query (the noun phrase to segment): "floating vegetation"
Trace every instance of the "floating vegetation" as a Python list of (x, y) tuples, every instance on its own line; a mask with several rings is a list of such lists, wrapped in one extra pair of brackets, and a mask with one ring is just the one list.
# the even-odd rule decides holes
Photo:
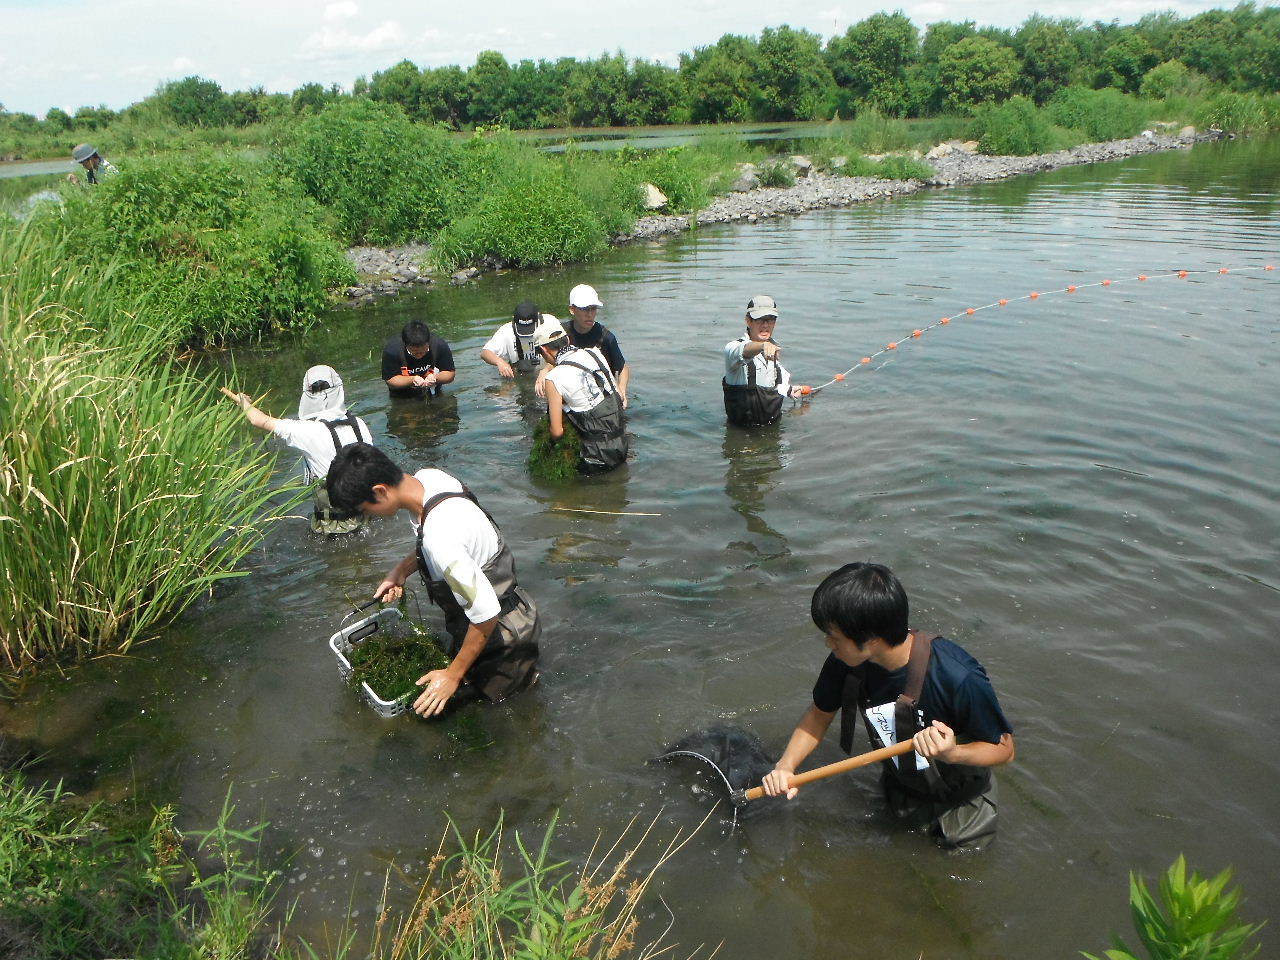
[(407, 620), (408, 632), (380, 631), (367, 639), (354, 644), (348, 656), (352, 669), (348, 683), (357, 689), (366, 682), (378, 697), (386, 701), (393, 701), (418, 690), (416, 681), (429, 671), (447, 668), (451, 660), (444, 651), (436, 634)]
[(536, 426), (528, 461), (531, 475), (536, 479), (551, 481), (564, 481), (578, 476), (578, 465), (581, 453), (581, 438), (575, 427), (565, 417), (564, 424), (564, 434), (558, 441), (551, 438), (549, 420), (544, 417)]

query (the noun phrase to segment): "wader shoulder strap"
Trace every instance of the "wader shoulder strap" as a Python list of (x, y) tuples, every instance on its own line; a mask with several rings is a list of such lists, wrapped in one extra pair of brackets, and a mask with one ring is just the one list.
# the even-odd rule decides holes
[[(757, 388), (757, 377), (756, 373), (755, 356), (745, 361), (744, 360), (747, 372), (748, 386), (752, 388)], [(781, 372), (779, 363), (776, 358), (766, 358), (765, 363), (772, 363), (775, 368), (775, 381), (773, 387), (776, 391), (777, 386), (781, 383)]]
[(424, 533), (427, 523), (428, 516), (435, 507), (446, 500), (456, 498), (468, 499), (477, 506), (493, 526), (501, 542), (502, 538), (501, 530), (492, 516), (477, 499), (470, 489), (463, 485), (463, 489), (459, 491), (452, 491), (435, 494), (425, 502), (421, 521), (418, 528), (417, 549), (420, 564), (425, 570), (425, 559), (423, 547)]
[(361, 433), (357, 419), (349, 413), (345, 418), (334, 420), (319, 420), (329, 430), (334, 446), (336, 455), (345, 444), (338, 435), (337, 426), (350, 426), (355, 438), (355, 442), (362, 442)]
[[(911, 736), (923, 728), (919, 718), (918, 707), (931, 657), (932, 642), (936, 636), (912, 630), (913, 638), (912, 647), (907, 667), (907, 678), (904, 690), (895, 703), (895, 732), (899, 741)], [(916, 756), (913, 752), (898, 758), (898, 765), (900, 770), (915, 772)], [(932, 787), (936, 778), (936, 772), (931, 765), (925, 773)]]
[(521, 343), (521, 339), (516, 329), (515, 320), (510, 322), (515, 345), (515, 351), (517, 355), (517, 363), (523, 363), (525, 356)]
[(608, 367), (607, 362), (601, 367), (593, 369), (573, 360), (560, 361), (560, 365), (576, 368), (592, 376), (601, 390), (606, 394), (617, 393), (617, 387), (611, 371)]

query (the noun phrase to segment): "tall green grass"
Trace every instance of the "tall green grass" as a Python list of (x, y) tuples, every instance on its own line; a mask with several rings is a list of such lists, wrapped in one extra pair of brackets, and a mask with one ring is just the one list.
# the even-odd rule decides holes
[(1084, 142), (1084, 135), (1055, 125), (1047, 111), (1037, 107), (1029, 98), (1017, 96), (1001, 104), (981, 107), (975, 112), (973, 131), (982, 153), (992, 155), (1012, 155), (1023, 156), (1060, 150)]
[(0, 636), (0, 664), (13, 674), (46, 659), (73, 659), (126, 649), (225, 578), (259, 538), (268, 501), (271, 460), (260, 448), (245, 447), (238, 410), (218, 402), (210, 385), (164, 361), (174, 343), (164, 321), (153, 321), (145, 303), (120, 276), (124, 266), (87, 268), (74, 262), (68, 245), (29, 228), (0, 228), (0, 419)]
[(1112, 88), (1094, 90), (1081, 87), (1067, 87), (1056, 94), (1047, 106), (1046, 112), (1050, 121), (1063, 128), (1080, 132), (1087, 141), (1097, 142), (1135, 137), (1147, 124), (1151, 114), (1151, 104)]

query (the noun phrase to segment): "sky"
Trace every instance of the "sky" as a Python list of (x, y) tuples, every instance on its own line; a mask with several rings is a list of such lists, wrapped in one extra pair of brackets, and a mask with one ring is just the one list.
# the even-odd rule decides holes
[(496, 49), (513, 61), (525, 58), (592, 57), (622, 49), (627, 55), (675, 63), (680, 52), (711, 43), (726, 32), (750, 34), (785, 23), (829, 37), (876, 11), (901, 9), (920, 26), (938, 20), (975, 20), (981, 25), (1014, 26), (1034, 12), (1054, 17), (1131, 22), (1150, 12), (1172, 10), (1183, 16), (1234, 3), (1193, 0), (1047, 0), (1036, 5), (1005, 0), (917, 0), (896, 4), (857, 0), (822, 0), (788, 9), (772, 0), (598, 0), (590, 4), (565, 0), (472, 0), (468, 3), (416, 2), (412, 0), (73, 0), (0, 0), (0, 102), (5, 109), (43, 115), (48, 108), (103, 104), (117, 109), (148, 96), (160, 83), (194, 74), (210, 78), (229, 90), (261, 85), (270, 91), (289, 91), (306, 82), (337, 83), (348, 90), (353, 80), (408, 58), (422, 66), (469, 65), (481, 50)]

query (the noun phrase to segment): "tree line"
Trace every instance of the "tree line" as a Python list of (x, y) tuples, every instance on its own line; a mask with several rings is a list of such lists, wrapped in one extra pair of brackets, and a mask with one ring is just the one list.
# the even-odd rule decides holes
[(159, 117), (185, 127), (242, 126), (318, 111), (334, 100), (355, 97), (399, 105), (412, 119), (457, 129), (499, 125), (517, 129), (849, 118), (867, 107), (897, 118), (964, 112), (1021, 95), (1043, 104), (1065, 87), (1111, 88), (1160, 98), (1177, 92), (1196, 96), (1214, 88), (1265, 93), (1280, 91), (1280, 7), (1243, 4), (1186, 18), (1165, 11), (1127, 25), (1032, 16), (1014, 30), (945, 20), (920, 29), (901, 12), (873, 14), (830, 39), (785, 25), (763, 29), (758, 37), (726, 34), (714, 43), (681, 55), (676, 67), (614, 53), (594, 59), (557, 58), (509, 62), (499, 51), (482, 51), (472, 66), (419, 67), (408, 59), (354, 82), (351, 93), (311, 82), (290, 93), (267, 93), (261, 88), (227, 92), (212, 80), (192, 76), (164, 85), (151, 97), (118, 113), (105, 107), (82, 107), (73, 114), (54, 107), (43, 118), (0, 111), (0, 121), (17, 131), (93, 131), (122, 116)]

